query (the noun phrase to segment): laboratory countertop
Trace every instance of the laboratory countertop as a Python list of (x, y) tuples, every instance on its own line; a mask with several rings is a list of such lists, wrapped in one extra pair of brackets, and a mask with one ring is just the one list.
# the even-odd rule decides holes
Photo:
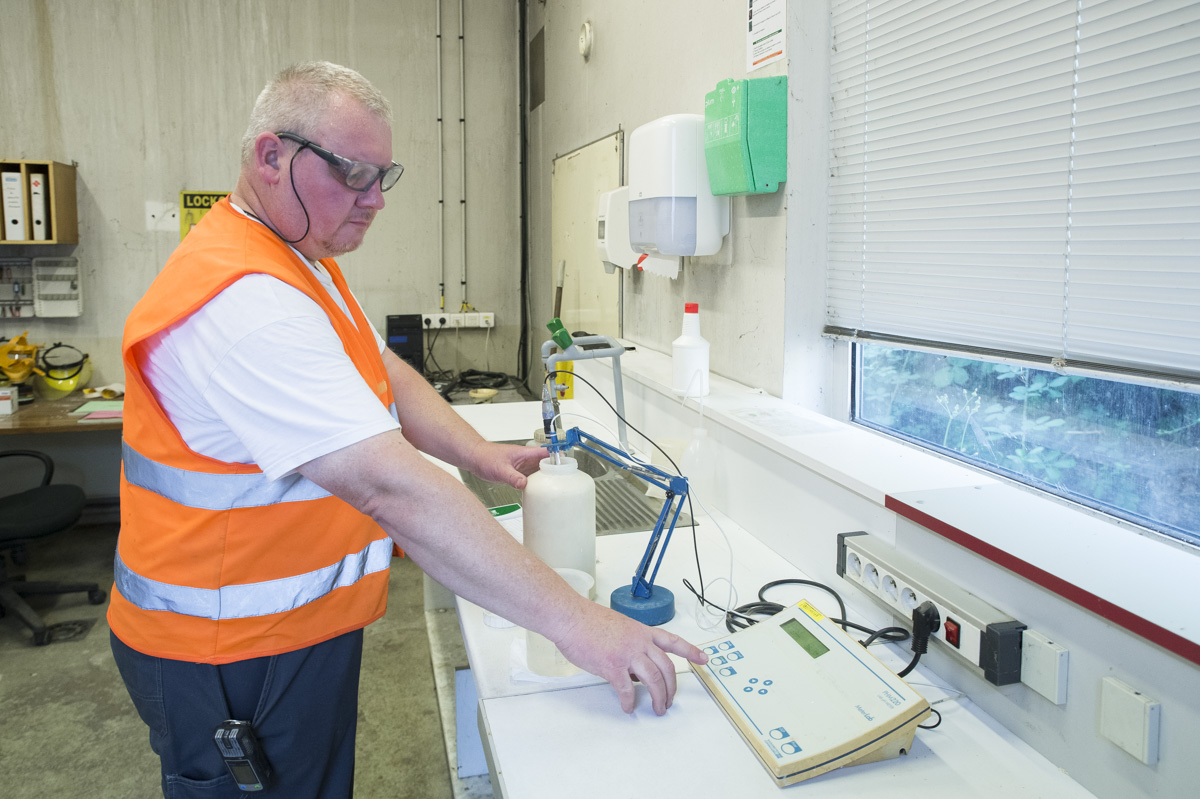
[[(778, 788), (760, 762), (684, 661), (676, 659), (678, 688), (674, 704), (664, 717), (655, 717), (642, 687), (635, 712), (623, 714), (611, 686), (587, 673), (559, 679), (533, 679), (520, 660), (522, 628), (488, 626), (479, 607), (459, 597), (456, 608), (480, 700), (480, 718), (493, 763), (493, 788), (497, 796), (524, 799), (543, 797), (608, 797), (622, 795), (774, 797), (782, 790), (798, 790), (815, 797), (885, 796), (948, 797), (1011, 795), (1030, 797), (1090, 797), (1089, 792), (936, 676), (918, 667), (907, 680), (942, 714), (938, 728), (918, 731), (912, 749), (906, 757), (839, 769), (784, 789)], [(751, 602), (762, 584), (784, 578), (804, 578), (804, 573), (718, 512), (710, 516), (697, 509), (694, 552), (691, 528), (677, 528), (656, 583), (676, 592), (676, 616), (663, 627), (698, 645), (726, 635), (723, 624), (697, 613), (698, 601), (680, 584), (684, 576), (696, 585), (696, 550), (709, 585), (718, 577), (729, 578), (741, 593), (732, 603)], [(628, 533), (597, 538), (597, 601), (606, 604), (612, 589), (629, 582), (649, 534)], [(539, 403), (514, 403), (501, 406), (462, 406), (458, 412), (486, 438), (502, 441), (528, 437), (540, 423)], [(790, 585), (771, 590), (770, 599), (786, 604), (805, 598), (827, 613), (838, 606), (819, 588)], [(903, 668), (911, 655), (896, 645), (873, 646), (870, 651), (895, 671)], [(729, 590), (723, 585), (709, 589), (711, 594)]]
[(120, 430), (122, 426), (122, 418), (81, 421), (82, 415), (73, 413), (81, 406), (90, 401), (79, 395), (73, 395), (56, 401), (47, 401), (39, 398), (29, 403), (23, 403), (14, 414), (0, 415), (0, 434), (53, 433), (68, 433), (91, 432), (105, 430)]

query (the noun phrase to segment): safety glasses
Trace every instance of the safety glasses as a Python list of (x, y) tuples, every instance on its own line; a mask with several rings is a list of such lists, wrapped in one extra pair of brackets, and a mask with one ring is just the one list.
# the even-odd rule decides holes
[(365, 162), (351, 160), (333, 153), (298, 135), (290, 132), (276, 132), (279, 138), (295, 142), (300, 145), (301, 149), (308, 148), (325, 161), (336, 171), (345, 185), (352, 190), (360, 192), (367, 192), (378, 179), (381, 191), (385, 192), (394, 186), (404, 171), (404, 167), (393, 161), (389, 167), (383, 167)]

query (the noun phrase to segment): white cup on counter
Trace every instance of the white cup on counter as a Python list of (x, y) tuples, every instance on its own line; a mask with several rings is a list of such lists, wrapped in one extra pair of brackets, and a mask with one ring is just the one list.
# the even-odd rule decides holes
[[(565, 658), (554, 644), (543, 636), (530, 630), (526, 630), (527, 665), (531, 671), (539, 675), (549, 677), (566, 677), (577, 673), (581, 670)], [(590, 596), (594, 585), (594, 579), (588, 573), (581, 570), (565, 568), (559, 568), (554, 570), (578, 593), (585, 598)]]

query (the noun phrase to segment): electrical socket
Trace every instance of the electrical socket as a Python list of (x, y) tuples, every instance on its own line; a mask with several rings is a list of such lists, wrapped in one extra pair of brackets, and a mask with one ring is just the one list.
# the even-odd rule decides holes
[(491, 312), (476, 312), (451, 314), (442, 312), (422, 314), (422, 323), (425, 330), (453, 328), (459, 329), (466, 328), (491, 328), (495, 326), (495, 314)]
[(894, 613), (903, 625), (911, 629), (912, 610), (925, 601), (933, 602), (940, 615), (941, 628), (929, 638), (940, 642), (941, 647), (981, 670), (984, 677), (994, 684), (1003, 685), (1021, 680), (1022, 634), (1025, 626), (952, 582), (939, 573), (919, 563), (893, 547), (864, 532), (839, 534), (837, 573), (863, 590), (878, 603)]

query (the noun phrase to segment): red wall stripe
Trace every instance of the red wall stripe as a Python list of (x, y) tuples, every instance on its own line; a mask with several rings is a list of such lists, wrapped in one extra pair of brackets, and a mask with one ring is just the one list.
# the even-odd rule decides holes
[(885, 506), (905, 518), (999, 565), (1133, 633), (1150, 641), (1200, 666), (1200, 644), (1183, 637), (1035, 566), (905, 503), (890, 496), (885, 497)]

